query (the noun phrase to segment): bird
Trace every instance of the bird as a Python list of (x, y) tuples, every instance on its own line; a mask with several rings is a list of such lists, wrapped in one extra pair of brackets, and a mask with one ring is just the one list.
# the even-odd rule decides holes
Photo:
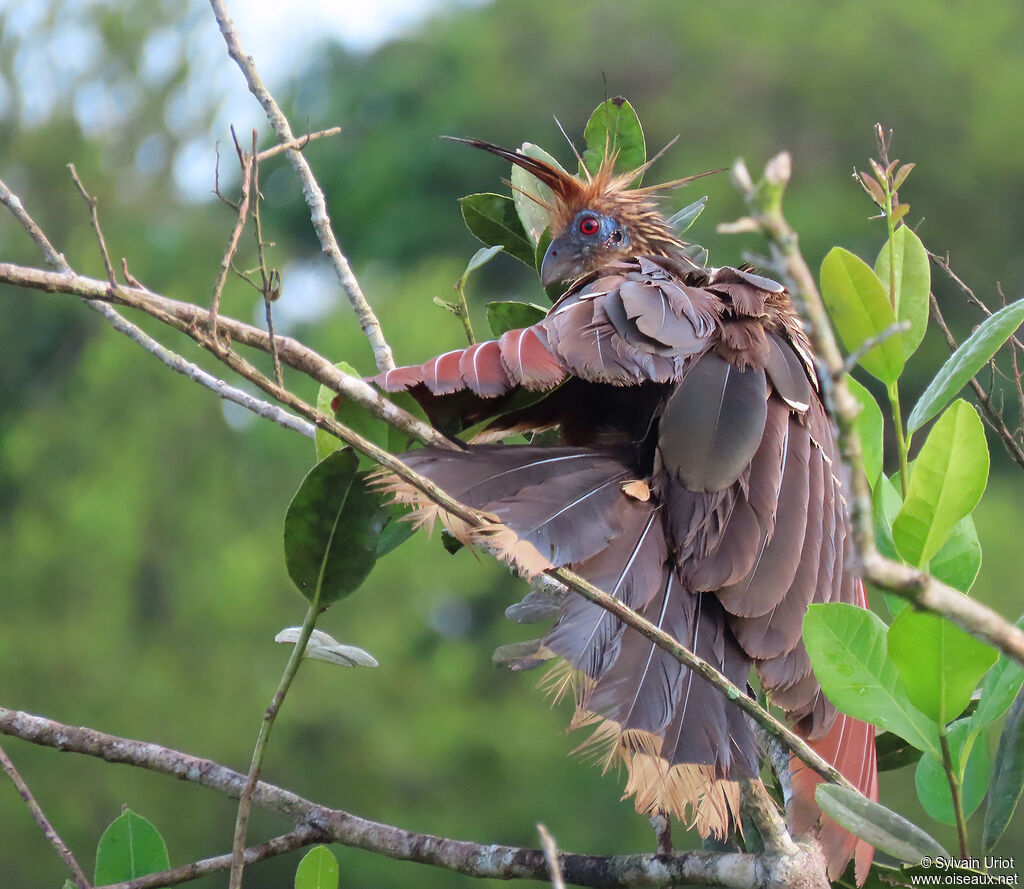
[[(551, 237), (540, 267), (542, 283), (564, 291), (537, 323), (372, 378), (386, 392), (410, 391), (436, 424), (475, 426), (475, 438), (452, 449), (425, 447), (402, 458), (458, 500), (489, 515), (492, 523), (474, 536), (412, 487), (392, 477), (380, 483), (397, 501), (415, 506), (415, 521), (429, 525), (439, 515), (462, 540), (485, 543), (528, 576), (564, 565), (630, 606), (752, 695), (751, 668), (762, 691), (812, 747), (873, 801), (878, 787), (874, 726), (838, 712), (820, 688), (801, 637), (803, 617), (810, 603), (839, 601), (867, 608), (864, 585), (852, 570), (852, 544), (835, 433), (826, 409), (811, 344), (785, 287), (747, 267), (704, 267), (659, 208), (663, 194), (686, 179), (643, 188), (634, 184), (650, 165), (617, 172), (613, 150), (595, 172), (570, 173), (544, 159), (478, 139), (457, 139), (522, 168), (550, 190), (537, 200), (548, 215)], [(510, 665), (523, 669), (548, 661), (555, 692), (571, 692), (576, 703), (571, 726), (595, 729), (584, 747), (627, 770), (626, 790), (639, 812), (674, 815), (706, 837), (725, 838), (739, 826), (739, 781), (760, 776), (758, 739), (742, 710), (697, 674), (600, 607), (575, 594), (552, 598), (533, 592), (509, 613), (556, 618), (548, 632)], [(837, 879), (854, 858), (857, 882), (864, 882), (874, 850), (822, 814), (813, 799), (820, 776), (792, 758), (788, 824), (795, 833), (818, 829), (830, 879)], [(507, 443), (518, 432), (528, 443)]]

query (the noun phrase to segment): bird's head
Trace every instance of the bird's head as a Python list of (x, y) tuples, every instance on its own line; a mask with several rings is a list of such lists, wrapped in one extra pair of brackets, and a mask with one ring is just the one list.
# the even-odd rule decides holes
[(656, 200), (663, 190), (679, 186), (697, 177), (693, 176), (649, 187), (635, 188), (629, 187), (657, 158), (636, 169), (623, 173), (614, 173), (615, 154), (608, 156), (597, 172), (576, 176), (520, 150), (508, 149), (482, 140), (445, 137), (496, 154), (525, 170), (551, 189), (553, 199), (546, 203), (531, 195), (526, 195), (548, 210), (552, 239), (542, 262), (541, 275), (544, 285), (570, 281), (616, 260), (640, 256), (671, 256), (686, 246), (659, 211)]

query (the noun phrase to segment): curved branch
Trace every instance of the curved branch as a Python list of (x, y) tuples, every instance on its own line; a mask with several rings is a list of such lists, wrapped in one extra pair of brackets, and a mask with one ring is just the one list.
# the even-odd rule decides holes
[[(209, 328), (210, 311), (193, 304), (178, 301), (138, 287), (119, 285), (77, 274), (71, 271), (55, 272), (7, 263), (0, 263), (0, 281), (23, 288), (75, 295), (90, 300), (113, 303), (139, 309), (185, 333), (191, 328)], [(358, 403), (375, 416), (411, 435), (421, 442), (441, 447), (453, 447), (453, 442), (431, 426), (393, 404), (362, 379), (343, 373), (325, 358), (293, 338), (278, 335), (274, 338), (281, 361)], [(218, 330), (235, 342), (271, 353), (270, 337), (265, 330), (225, 316), (218, 318)]]
[[(261, 780), (253, 793), (253, 805), (289, 818), (306, 835), (398, 859), (430, 864), (475, 877), (486, 878), (548, 880), (548, 866), (543, 850), (495, 845), (485, 845), (424, 834), (365, 819), (345, 811), (324, 806)], [(567, 882), (597, 889), (620, 887), (668, 887), (682, 883), (743, 889), (784, 889), (779, 875), (792, 872), (791, 850), (784, 856), (737, 853), (686, 852), (669, 856), (649, 855), (594, 856), (560, 853), (557, 859)], [(96, 757), (109, 762), (131, 765), (197, 784), (238, 799), (247, 777), (212, 761), (143, 741), (115, 736), (87, 728), (69, 726), (49, 719), (0, 707), (0, 732), (42, 746)], [(157, 882), (126, 883), (121, 889), (138, 889), (171, 883)]]

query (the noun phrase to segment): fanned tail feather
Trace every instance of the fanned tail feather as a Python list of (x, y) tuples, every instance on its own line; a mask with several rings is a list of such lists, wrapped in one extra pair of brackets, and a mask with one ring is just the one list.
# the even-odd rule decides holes
[[(489, 514), (495, 522), (484, 530), (452, 529), (468, 542), (483, 542), (532, 575), (548, 567), (566, 565), (640, 612), (745, 687), (749, 662), (725, 625), (725, 613), (712, 593), (693, 593), (680, 582), (665, 539), (662, 504), (616, 455), (583, 448), (479, 446), (464, 452), (424, 449), (405, 455), (406, 462), (460, 500)], [(756, 743), (741, 713), (699, 676), (639, 634), (630, 632), (612, 614), (576, 595), (563, 602), (558, 620), (538, 647), (561, 657), (546, 679), (556, 699), (572, 690), (577, 708), (570, 727), (597, 726), (593, 735), (579, 747), (607, 767), (621, 761), (630, 773), (625, 796), (634, 796), (637, 810), (672, 812), (705, 835), (726, 836), (738, 823), (738, 777), (756, 774)], [(416, 506), (416, 520), (422, 524), (438, 518), (450, 525), (451, 518), (410, 486), (389, 476), (377, 483), (399, 501)]]

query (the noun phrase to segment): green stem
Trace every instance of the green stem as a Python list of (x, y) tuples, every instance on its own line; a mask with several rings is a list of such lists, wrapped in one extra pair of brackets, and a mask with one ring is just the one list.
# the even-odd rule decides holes
[(969, 855), (968, 835), (961, 794), (961, 784), (959, 776), (954, 768), (945, 725), (939, 724), (939, 737), (942, 754), (943, 764), (950, 788), (959, 842), (960, 857), (966, 859)]
[(301, 663), (309, 639), (314, 629), (321, 610), (319, 604), (321, 583), (317, 583), (313, 599), (306, 613), (299, 637), (295, 644), (275, 693), (263, 716), (245, 786), (240, 797), (233, 841), (229, 889), (240, 889), (244, 863), (243, 855), (245, 847), (248, 822), (253, 794), (257, 783), (269, 737), (277, 715)]
[(460, 310), (458, 314), (463, 324), (468, 341), (472, 345), (477, 342), (471, 322), (467, 301), (465, 295), (463, 282), (460, 281), (455, 288), (460, 300)]
[(899, 307), (896, 292), (895, 272), (896, 268), (894, 236), (895, 232), (895, 224), (892, 217), (892, 194), (887, 176), (883, 186), (886, 200), (885, 215), (888, 235), (889, 265), (889, 298), (895, 314), (899, 319)]
[(897, 448), (902, 493), (903, 499), (907, 497), (909, 479), (908, 474), (908, 455), (910, 443), (910, 438), (905, 436), (899, 398), (898, 383), (893, 383), (887, 390), (896, 434)]

